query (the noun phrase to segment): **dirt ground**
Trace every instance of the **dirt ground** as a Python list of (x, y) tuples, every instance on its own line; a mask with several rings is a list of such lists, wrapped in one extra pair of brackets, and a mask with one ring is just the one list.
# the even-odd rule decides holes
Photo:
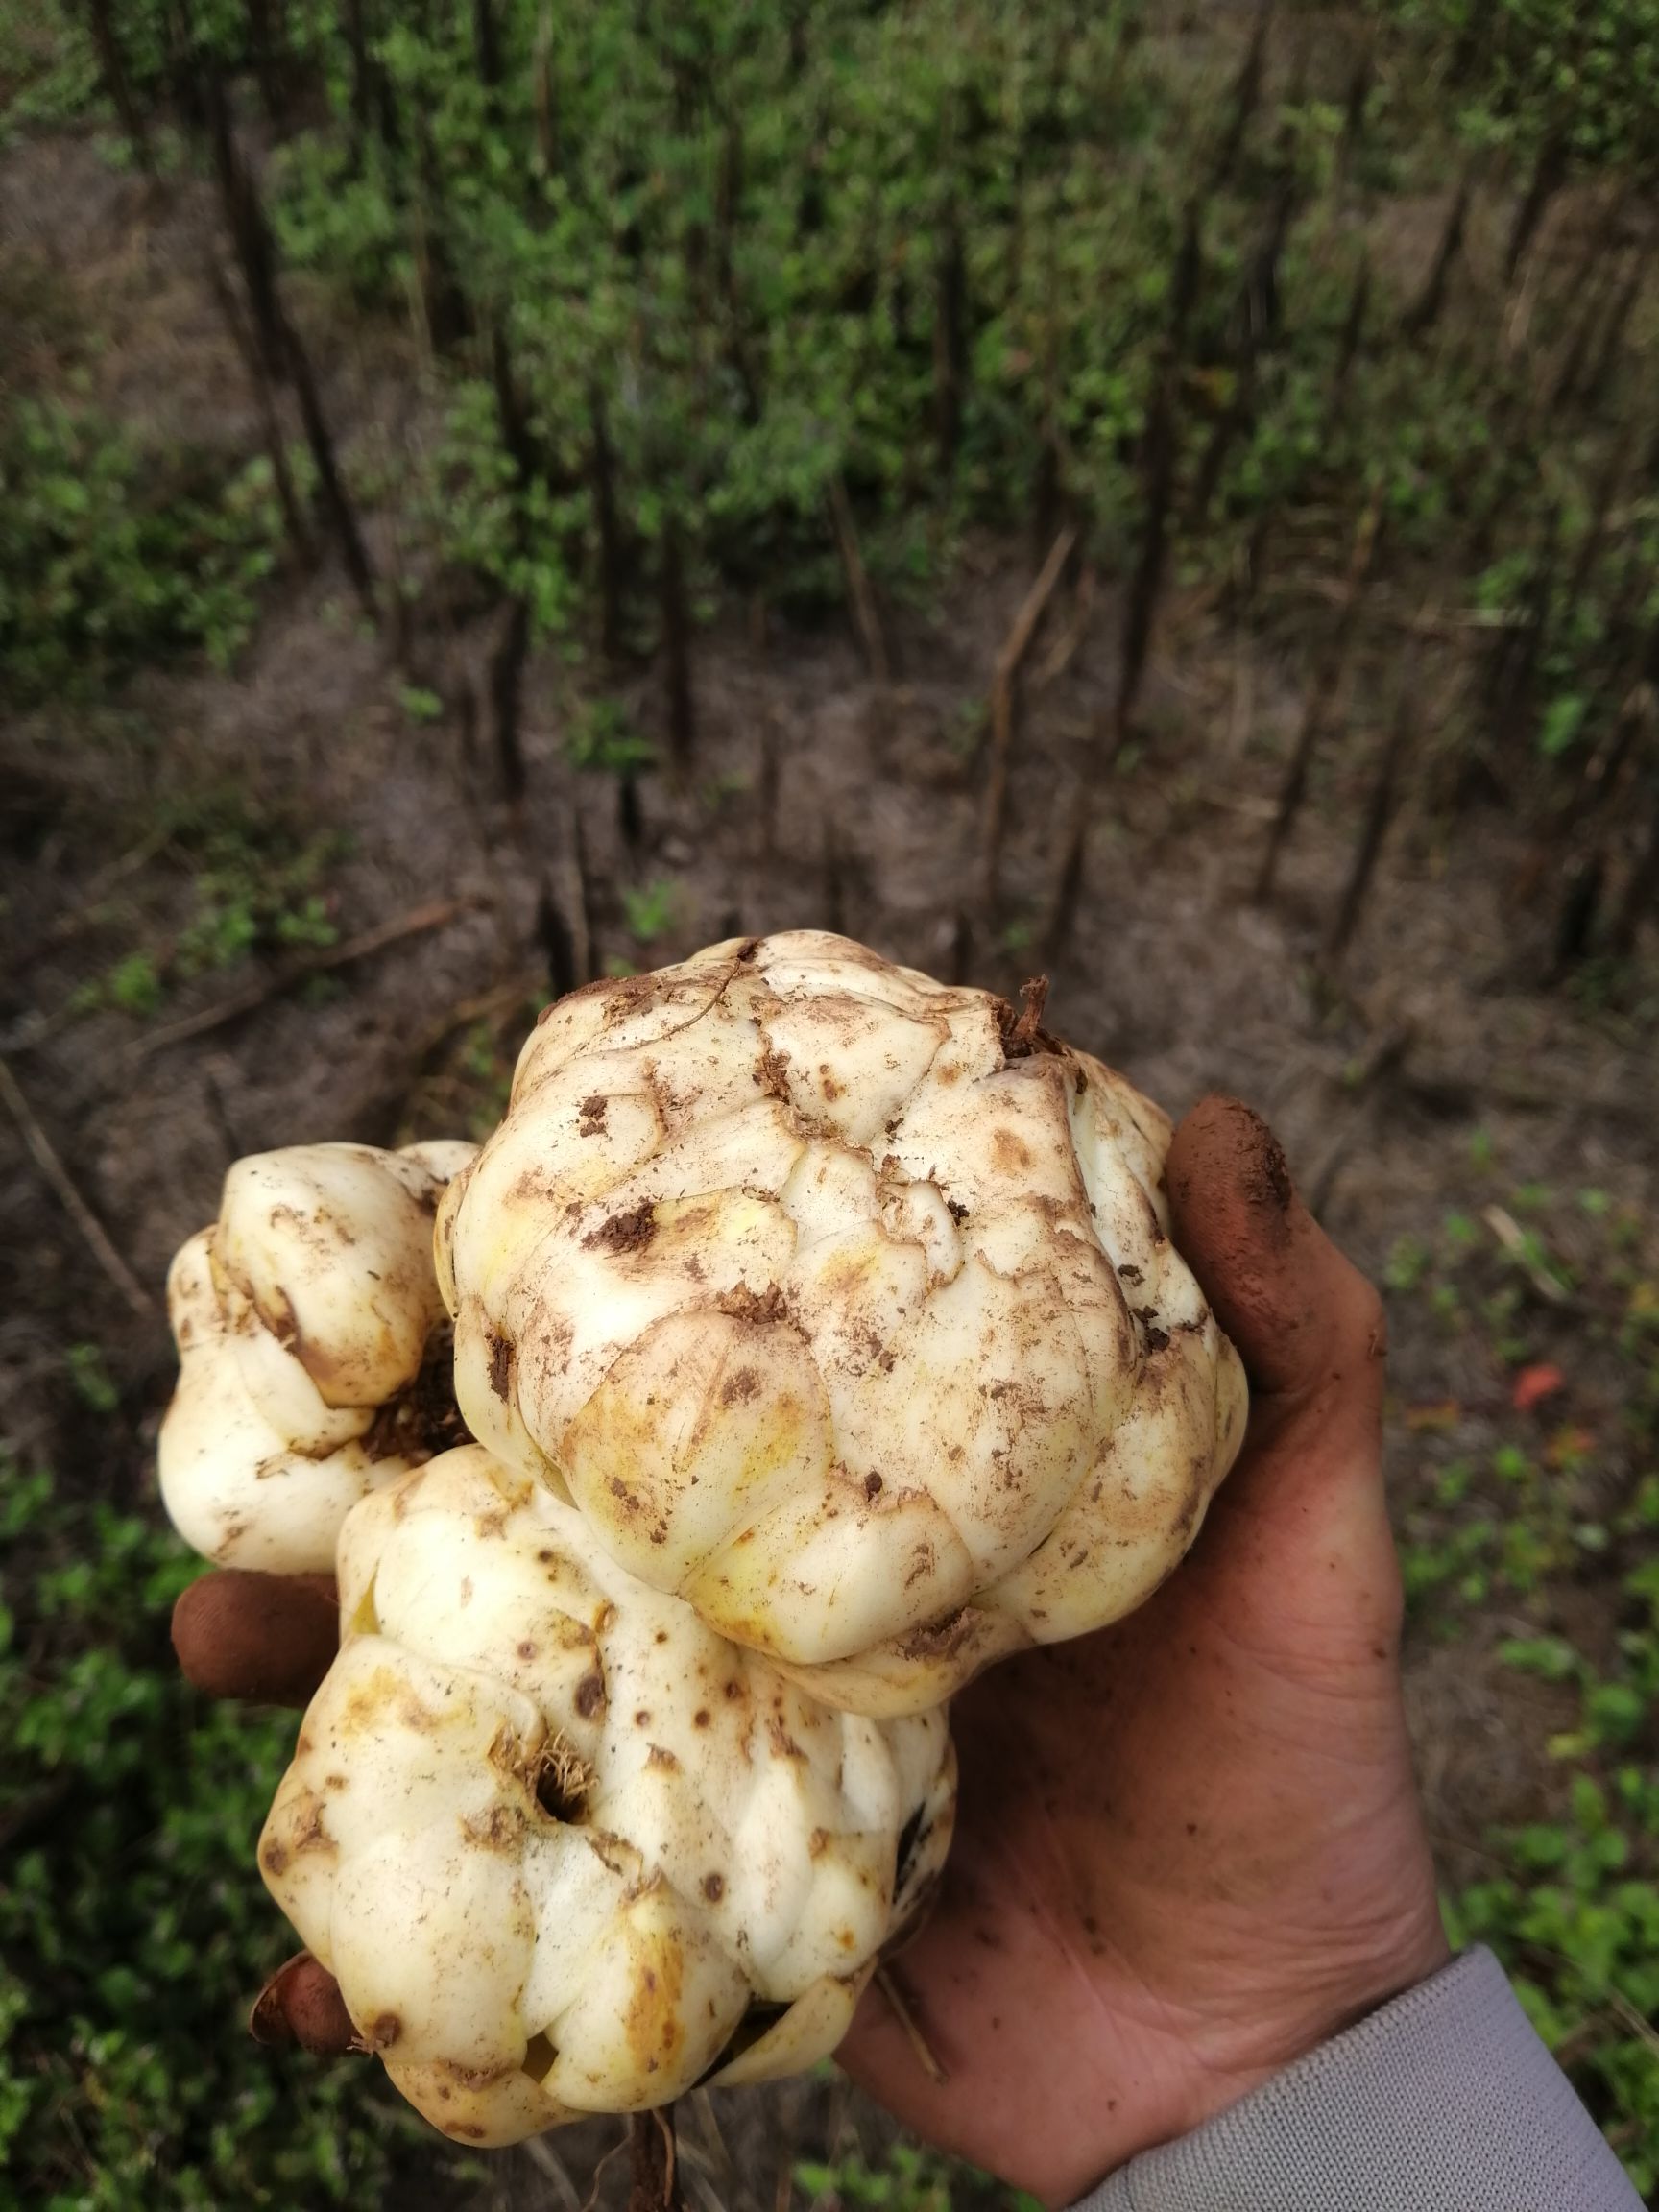
[[(141, 677), (114, 709), (0, 720), (0, 1050), (46, 1139), (155, 1308), (139, 1319), (71, 1222), (10, 1115), (0, 1116), (0, 1241), (12, 1261), (0, 1342), (0, 1429), (77, 1480), (149, 1495), (152, 1436), (173, 1372), (160, 1289), (173, 1248), (216, 1209), (219, 1179), (235, 1154), (283, 1142), (445, 1134), (485, 1119), (549, 968), (538, 905), (550, 890), (589, 973), (614, 959), (650, 966), (731, 932), (837, 926), (904, 961), (1008, 988), (1029, 973), (1094, 714), (1111, 695), (1113, 620), (1105, 591), (1068, 667), (1040, 680), (1073, 613), (1063, 592), (1034, 657), (1016, 744), (999, 936), (974, 908), (984, 704), (992, 661), (1032, 572), (1027, 546), (976, 545), (934, 609), (887, 612), (898, 674), (889, 692), (872, 684), (850, 628), (797, 634), (733, 611), (699, 639), (697, 760), (686, 781), (642, 778), (643, 837), (623, 839), (613, 780), (568, 766), (569, 679), (550, 655), (536, 660), (527, 691), (528, 796), (511, 810), (464, 715), (412, 720), (385, 649), (357, 627), (337, 575), (282, 579), (237, 670)], [(1374, 1274), (1404, 1238), (1433, 1239), (1445, 1215), (1523, 1185), (1599, 1190), (1652, 1217), (1659, 1191), (1659, 948), (1650, 929), (1617, 1005), (1548, 983), (1549, 926), (1525, 835), (1496, 814), (1406, 811), (1341, 971), (1326, 972), (1318, 949), (1352, 854), (1366, 759), (1388, 707), (1386, 663), (1362, 668), (1346, 734), (1321, 769), (1270, 902), (1249, 889), (1306, 680), (1299, 654), (1238, 644), (1192, 594), (1171, 602), (1160, 635), (1140, 757), (1097, 799), (1075, 929), (1053, 972), (1049, 1021), (1179, 1113), (1211, 1087), (1238, 1092), (1270, 1117), (1332, 1233)], [(95, 394), (155, 433), (251, 450), (254, 433), (234, 360), (184, 252), (200, 215), (184, 193), (160, 205), (69, 137), (0, 156), (1, 284), (54, 302), (19, 333), (8, 373), (24, 383), (65, 355), (81, 359)], [(227, 794), (252, 822), (346, 834), (325, 888), (342, 940), (446, 901), (452, 917), (190, 1038), (168, 1044), (164, 1026), (225, 1002), (274, 967), (246, 965), (180, 984), (154, 1018), (76, 1009), (76, 993), (135, 946), (166, 950), (193, 910), (188, 848), (164, 822)], [(1417, 1636), (1408, 1659), (1411, 1709), (1435, 1834), (1451, 1869), (1477, 1862), (1488, 1825), (1527, 1814), (1559, 1694), (1500, 1669), (1492, 1647), (1514, 1625), (1496, 1604), (1453, 1644)], [(1443, 1330), (1423, 1302), (1395, 1298), (1390, 1477), (1406, 1512), (1433, 1453), (1480, 1457), (1515, 1427), (1508, 1380), (1482, 1336)], [(396, 368), (329, 350), (318, 325), (323, 368), (350, 457), (392, 457), (421, 426)], [(137, 1419), (127, 1463), (84, 1465), (63, 1347), (95, 1340)], [(1573, 1418), (1613, 1436), (1619, 1381), (1610, 1345), (1571, 1309), (1548, 1318), (1548, 1348), (1572, 1375)], [(482, 661), (486, 632), (415, 639), (449, 685)], [(668, 921), (648, 945), (636, 939), (623, 894), (656, 885)], [(643, 668), (626, 685), (642, 729), (657, 732), (659, 683)], [(1593, 1623), (1599, 1588), (1588, 1568), (1573, 1599)], [(1596, 1481), (1626, 1475), (1614, 1442)], [(1405, 1416), (1450, 1406), (1431, 1432)], [(584, 920), (577, 840), (590, 885)]]

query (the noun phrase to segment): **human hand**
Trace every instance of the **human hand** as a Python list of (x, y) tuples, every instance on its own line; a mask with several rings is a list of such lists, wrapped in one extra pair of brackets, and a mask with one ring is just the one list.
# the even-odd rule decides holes
[[(898, 1969), (950, 2078), (928, 2080), (890, 2008), (873, 1991), (839, 2056), (912, 2128), (1058, 2203), (1142, 2150), (1189, 2130), (1352, 2020), (1431, 1972), (1447, 1959), (1397, 1684), (1400, 1586), (1383, 1505), (1379, 1435), (1382, 1330), (1379, 1301), (1295, 1200), (1277, 1143), (1237, 1101), (1207, 1099), (1178, 1130), (1167, 1171), (1178, 1241), (1244, 1358), (1254, 1386), (1249, 1440), (1188, 1561), (1148, 1605), (1106, 1632), (1003, 1663), (957, 1700), (952, 1716), (964, 1770), (960, 1824), (935, 1913)], [(180, 1599), (174, 1637), (186, 1674), (210, 1693), (303, 1705), (332, 1657), (337, 1622), (327, 1582), (227, 1573), (206, 1575)], [(352, 2030), (329, 1976), (303, 1958), (276, 1977), (255, 2009), (254, 2032), (328, 2053), (348, 2048)]]
[(1185, 2133), (1448, 1960), (1400, 1695), (1398, 1656), (1404, 1599), (1384, 1504), (1380, 1431), (1385, 1333), (1378, 1296), (1330, 1242), (1293, 1193), (1281, 1149), (1263, 1123), (1235, 1099), (1209, 1097), (1178, 1128), (1166, 1171), (1177, 1242), (1243, 1358), (1254, 1393), (1247, 1442), (1187, 1561), (1148, 1604), (1106, 1631), (1001, 1663), (957, 1699), (951, 1716), (963, 1770), (957, 1832), (934, 1913), (895, 1972), (948, 2079), (929, 2080), (878, 1986), (866, 1997), (838, 2058), (882, 2104), (921, 2135), (1058, 2204), (1070, 2201), (1138, 2152)]
[[(338, 1612), (332, 1577), (322, 1575), (276, 1575), (238, 1570), (215, 1570), (204, 1575), (181, 1592), (173, 1614), (173, 1639), (180, 1666), (191, 1682), (208, 1695), (292, 1707), (306, 1706), (331, 1662), (338, 1645)], [(256, 2039), (269, 2044), (297, 2043), (320, 2056), (337, 2056), (356, 2046), (355, 2031), (332, 1976), (307, 1953), (287, 1960), (259, 1994), (249, 2024)]]

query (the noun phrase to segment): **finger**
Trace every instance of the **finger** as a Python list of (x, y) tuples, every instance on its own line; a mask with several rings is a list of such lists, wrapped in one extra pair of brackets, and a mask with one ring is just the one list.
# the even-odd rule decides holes
[(308, 1953), (302, 1952), (283, 1964), (262, 1988), (250, 2016), (250, 2032), (255, 2041), (272, 2048), (296, 2044), (320, 2056), (336, 2056), (353, 2049), (363, 2048), (334, 1978)]
[(1269, 1644), (1292, 1620), (1303, 1649), (1388, 1661), (1397, 1647), (1403, 1612), (1402, 1585), (1387, 1517), (1381, 1441), (1385, 1326), (1376, 1291), (1325, 1236), (1295, 1192), (1282, 1149), (1264, 1122), (1240, 1101), (1218, 1095), (1203, 1099), (1180, 1126), (1170, 1148), (1167, 1178), (1176, 1239), (1241, 1358), (1252, 1386), (1248, 1451), (1212, 1507), (1211, 1572), (1242, 1575), (1236, 1621), (1271, 1594), (1263, 1627)]
[(1218, 1318), (1238, 1350), (1256, 1393), (1298, 1398), (1321, 1391), (1339, 1372), (1378, 1394), (1385, 1334), (1381, 1304), (1371, 1286), (1326, 1237), (1296, 1194), (1283, 1150), (1263, 1119), (1236, 1098), (1215, 1094), (1201, 1100), (1178, 1127), (1170, 1148), (1166, 1175), (1176, 1239)]
[(211, 1571), (181, 1593), (173, 1611), (172, 1637), (180, 1667), (191, 1683), (210, 1695), (289, 1706), (306, 1705), (326, 1671), (338, 1646), (338, 1611), (332, 1579), (318, 1575), (282, 1576), (238, 1570)]

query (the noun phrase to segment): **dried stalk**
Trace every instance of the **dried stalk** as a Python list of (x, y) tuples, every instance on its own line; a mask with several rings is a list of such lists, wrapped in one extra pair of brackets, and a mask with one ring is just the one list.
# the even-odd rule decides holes
[(447, 899), (424, 905), (333, 947), (306, 955), (215, 1005), (149, 1032), (129, 1046), (129, 1059), (144, 1061), (160, 1051), (223, 1026), (299, 987), (311, 977), (373, 956), (411, 937), (443, 927), (475, 907), (475, 901)]
[(832, 522), (856, 625), (872, 677), (884, 689), (890, 682), (890, 662), (878, 609), (858, 546), (851, 507), (842, 478), (838, 474), (830, 481), (830, 503)]
[(1016, 681), (1077, 539), (1075, 530), (1068, 526), (1059, 533), (1039, 573), (1025, 594), (996, 661), (989, 698), (991, 755), (981, 838), (981, 902), (988, 914), (996, 903), (998, 862), (1004, 826), (1009, 760), (1014, 738)]
[(136, 1316), (147, 1321), (156, 1313), (155, 1302), (137, 1280), (82, 1195), (32, 1111), (7, 1062), (0, 1058), (0, 1094), (40, 1173), (60, 1200), (100, 1266)]
[(1326, 938), (1326, 956), (1333, 963), (1339, 961), (1357, 928), (1395, 809), (1405, 770), (1415, 740), (1417, 722), (1417, 663), (1415, 650), (1408, 650), (1402, 669), (1394, 712), (1383, 743), (1346, 884)]
[(1311, 688), (1296, 742), (1282, 787), (1272, 827), (1255, 885), (1255, 897), (1264, 899), (1270, 895), (1283, 847), (1304, 801), (1310, 764), (1347, 674), (1354, 639), (1356, 615), (1360, 590), (1373, 561), (1380, 533), (1381, 490), (1374, 492), (1359, 520), (1343, 585), (1334, 642)]

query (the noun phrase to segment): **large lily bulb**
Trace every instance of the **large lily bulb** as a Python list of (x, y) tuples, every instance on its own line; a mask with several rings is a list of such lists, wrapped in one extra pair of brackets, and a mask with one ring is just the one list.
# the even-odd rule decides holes
[(572, 1501), (611, 1559), (830, 1702), (874, 1716), (926, 1711), (998, 1655), (1101, 1626), (1142, 1601), (1180, 1559), (1243, 1437), (1247, 1396), (1240, 1364), (1171, 1239), (1162, 1174), (1171, 1124), (1122, 1078), (984, 991), (947, 988), (840, 938), (803, 932), (726, 943), (657, 974), (592, 984), (550, 1007), (521, 1052), (506, 1119), (445, 1192), (438, 1221), (438, 1272), (455, 1325), (455, 1390), (468, 1429), (497, 1456)]
[(330, 1572), (339, 1527), (357, 1499), (465, 1436), (452, 1399), (449, 1331), (431, 1259), (434, 1216), (444, 1185), (474, 1153), (471, 1144), (441, 1141), (392, 1152), (340, 1142), (297, 1147), (243, 1158), (227, 1173), (218, 1221), (184, 1243), (168, 1275), (169, 1313), (180, 1359), (180, 1379), (159, 1432), (159, 1477), (172, 1522), (196, 1551), (223, 1565), (282, 1573)]
[(339, 1537), (343, 1648), (306, 1714), (258, 1850), (267, 1884), (310, 1950), (335, 1976), (356, 2027), (402, 2092), (445, 2132), (473, 2143), (507, 2143), (580, 2115), (659, 2105), (704, 2080), (732, 2084), (801, 2070), (834, 2048), (879, 1957), (923, 1908), (949, 1847), (955, 1768), (944, 1713), (878, 1722), (818, 1704), (760, 1657), (721, 1641), (684, 1601), (646, 1586), (618, 1566), (581, 1515), (543, 1485), (471, 1446), (449, 1451), (353, 1507)]

